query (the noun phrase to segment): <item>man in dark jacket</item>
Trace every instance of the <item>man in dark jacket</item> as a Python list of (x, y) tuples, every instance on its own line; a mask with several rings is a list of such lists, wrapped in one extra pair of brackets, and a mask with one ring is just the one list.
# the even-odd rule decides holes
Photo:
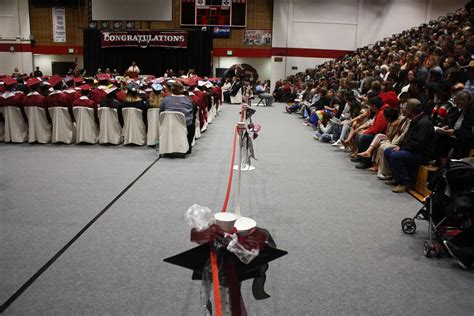
[(408, 186), (412, 182), (410, 178), (410, 171), (418, 168), (420, 164), (426, 163), (431, 158), (432, 152), (432, 142), (434, 135), (434, 127), (429, 117), (425, 116), (423, 112), (423, 107), (420, 101), (416, 99), (408, 99), (406, 108), (407, 116), (411, 120), (411, 124), (406, 134), (401, 147), (389, 148), (384, 151), (385, 156), (392, 170), (394, 179), (385, 183), (391, 185), (396, 185), (392, 192), (399, 193), (405, 192)]
[(474, 147), (474, 103), (471, 96), (468, 91), (464, 90), (457, 93), (454, 97), (454, 102), (460, 111), (452, 129), (447, 128), (445, 131), (448, 135), (454, 136), (455, 140), (453, 158), (463, 158), (469, 156), (470, 152)]

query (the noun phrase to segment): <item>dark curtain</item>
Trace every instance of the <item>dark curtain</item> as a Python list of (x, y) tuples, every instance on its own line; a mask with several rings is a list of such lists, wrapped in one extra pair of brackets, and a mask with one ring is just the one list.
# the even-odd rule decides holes
[(186, 71), (190, 68), (196, 69), (197, 73), (202, 76), (209, 76), (212, 74), (211, 63), (211, 53), (213, 48), (211, 31), (192, 30), (188, 31), (188, 48), (173, 48), (151, 47), (146, 48), (134, 47), (101, 48), (100, 37), (100, 30), (84, 30), (84, 66), (88, 75), (94, 75), (99, 67), (104, 71), (108, 67), (112, 72), (114, 68), (122, 75), (130, 65), (132, 61), (136, 61), (137, 65), (140, 69), (142, 74), (150, 74), (158, 77), (162, 76), (166, 69), (172, 68), (176, 74), (180, 68)]

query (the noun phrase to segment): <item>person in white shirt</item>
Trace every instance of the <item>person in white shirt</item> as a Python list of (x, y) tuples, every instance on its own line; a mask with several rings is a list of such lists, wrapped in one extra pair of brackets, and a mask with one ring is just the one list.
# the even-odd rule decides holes
[(140, 73), (140, 70), (138, 66), (137, 66), (135, 61), (132, 61), (132, 65), (129, 67), (127, 71), (130, 72), (134, 72), (138, 74)]

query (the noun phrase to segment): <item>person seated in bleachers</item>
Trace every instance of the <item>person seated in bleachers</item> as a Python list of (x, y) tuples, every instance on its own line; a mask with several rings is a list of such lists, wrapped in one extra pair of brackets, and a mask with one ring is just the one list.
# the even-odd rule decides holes
[(457, 92), (454, 97), (454, 102), (458, 110), (455, 116), (443, 126), (435, 126), (436, 138), (436, 156), (439, 160), (440, 165), (443, 166), (447, 163), (449, 151), (453, 149), (452, 158), (458, 159), (468, 157), (470, 150), (474, 148), (474, 134), (473, 130), (474, 122), (474, 103), (469, 92), (465, 90)]
[(410, 127), (406, 133), (404, 140), (400, 147), (389, 148), (384, 151), (385, 157), (392, 171), (394, 179), (385, 183), (396, 186), (392, 191), (396, 193), (401, 193), (406, 191), (409, 185), (413, 183), (412, 173), (422, 164), (426, 163), (432, 158), (432, 142), (434, 134), (434, 129), (431, 120), (423, 112), (423, 108), (421, 104), (408, 102), (406, 110), (406, 115), (411, 121)]
[(339, 135), (335, 133), (334, 125), (335, 125), (331, 120), (333, 116), (328, 112), (324, 112), (322, 118), (323, 119), (318, 120), (317, 125), (317, 130), (315, 134), (313, 136), (314, 139), (319, 140), (322, 142), (328, 143), (333, 140), (338, 139)]
[[(387, 122), (387, 127), (385, 132), (383, 133), (376, 134), (374, 138), (366, 151), (361, 152), (356, 155), (360, 157), (371, 158), (374, 153), (378, 149), (382, 142), (391, 141), (396, 134), (400, 122), (399, 117), (399, 108), (388, 107), (383, 111), (383, 115)], [(377, 164), (374, 164), (373, 172), (378, 170)]]
[(344, 91), (344, 98), (345, 102), (344, 106), (339, 108), (341, 114), (332, 120), (337, 124), (333, 127), (338, 129), (339, 138), (334, 142), (333, 146), (337, 146), (344, 150), (345, 146), (341, 143), (346, 140), (349, 134), (352, 124), (351, 120), (361, 114), (362, 105), (355, 97), (353, 91)]
[(427, 104), (428, 102), (428, 96), (425, 92), (425, 82), (421, 79), (417, 77), (410, 81), (408, 92), (410, 96), (410, 98), (416, 99), (420, 101), (424, 109), (426, 109), (425, 114), (431, 114), (431, 110), (426, 108), (428, 108)]
[(439, 165), (443, 165), (446, 163), (447, 151), (450, 146), (449, 136), (443, 133), (444, 129), (452, 129), (459, 115), (459, 109), (454, 106), (454, 102), (451, 99), (451, 90), (449, 85), (445, 82), (442, 83), (439, 83), (434, 87), (435, 91), (435, 99), (434, 106), (431, 113), (431, 119), (438, 132), (435, 135), (435, 157)]
[(361, 97), (362, 102), (360, 111), (356, 117), (352, 118), (349, 122), (350, 129), (346, 138), (341, 140), (342, 145), (351, 152), (351, 159), (358, 159), (356, 155), (358, 151), (357, 146), (357, 136), (371, 126), (373, 122), (373, 118), (375, 113), (371, 111), (368, 99), (378, 96), (370, 92), (365, 97)]
[(381, 85), (381, 90), (380, 94), (379, 94), (385, 105), (386, 104), (387, 104), (392, 107), (398, 107), (399, 102), (397, 94), (393, 86), (394, 82), (391, 77), (388, 80), (384, 81)]
[(304, 106), (308, 106), (315, 103), (319, 100), (319, 89), (315, 88), (313, 89), (313, 84), (307, 83), (309, 84), (303, 84), (301, 88), (296, 90), (296, 95), (293, 101), (294, 103), (288, 106), (285, 106), (285, 112), (290, 114), (295, 113), (302, 113), (304, 110)]
[[(357, 152), (363, 152), (367, 150), (377, 134), (384, 133), (387, 127), (387, 122), (384, 111), (391, 106), (384, 103), (380, 96), (376, 96), (369, 99), (370, 110), (374, 114), (374, 118), (372, 124), (366, 129), (362, 131), (359, 135), (357, 139)], [(371, 162), (370, 157), (366, 157), (358, 157), (351, 160), (359, 163), (355, 168), (362, 169), (366, 169), (371, 167)]]
[(376, 152), (374, 162), (377, 166), (377, 177), (382, 180), (388, 180), (392, 178), (392, 173), (389, 165), (385, 158), (384, 151), (389, 148), (399, 147), (402, 143), (406, 133), (410, 125), (411, 120), (406, 117), (406, 104), (411, 103), (421, 104), (417, 99), (408, 99), (409, 96), (408, 93), (402, 93), (400, 100), (401, 102), (400, 107), (400, 111), (399, 122), (393, 137), (390, 141), (383, 141), (380, 145)]

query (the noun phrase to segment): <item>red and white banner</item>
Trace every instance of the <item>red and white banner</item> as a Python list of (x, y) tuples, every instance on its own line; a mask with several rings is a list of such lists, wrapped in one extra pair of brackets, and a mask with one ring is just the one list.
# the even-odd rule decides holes
[(140, 47), (142, 48), (153, 47), (187, 48), (187, 43), (188, 35), (187, 31), (140, 31), (118, 32), (111, 32), (101, 31), (101, 48), (120, 47)]

